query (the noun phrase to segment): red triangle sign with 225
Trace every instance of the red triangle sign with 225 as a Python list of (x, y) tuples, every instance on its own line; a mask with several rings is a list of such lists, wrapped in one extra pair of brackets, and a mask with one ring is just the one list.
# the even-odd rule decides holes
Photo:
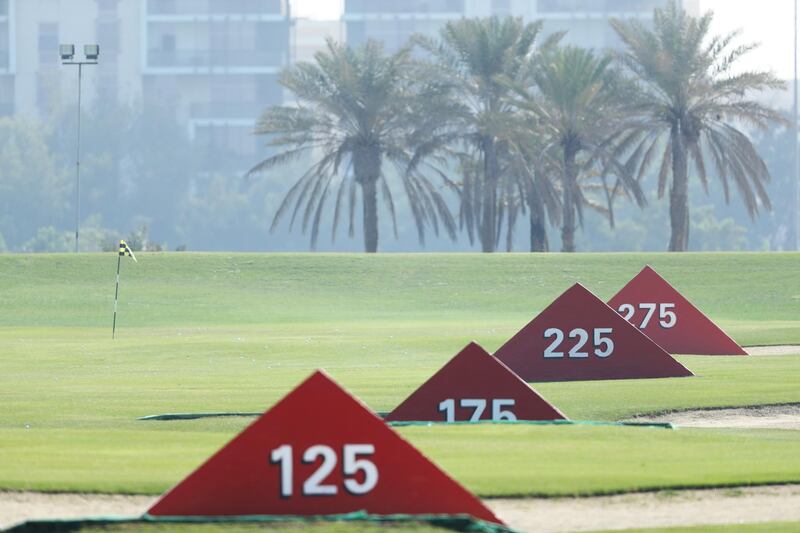
[(379, 418), (322, 372), (318, 370), (181, 482), (162, 496), (148, 512), (151, 516), (317, 515), (338, 514), (362, 510), (372, 514), (467, 514), (479, 519), (502, 524), (500, 520), (479, 500), (441, 470), (389, 427)]
[(741, 347), (704, 314), (683, 296), (651, 267), (646, 266), (609, 301), (609, 305), (642, 331), (655, 342), (670, 353), (709, 355), (748, 355)]
[(414, 392), (387, 416), (387, 421), (440, 421), (444, 422), (490, 420), (554, 420), (565, 419), (564, 415), (545, 400), (541, 396), (500, 361), (473, 342), (468, 345)]
[(499, 349), (495, 355), (525, 381), (558, 381), (677, 377), (694, 375), (692, 373), (610, 307), (581, 285), (574, 284)]

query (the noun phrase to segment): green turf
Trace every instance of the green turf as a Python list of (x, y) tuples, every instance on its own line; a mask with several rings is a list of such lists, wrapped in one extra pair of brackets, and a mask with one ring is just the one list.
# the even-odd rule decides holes
[[(666, 488), (782, 483), (800, 480), (800, 437), (793, 431), (737, 431), (569, 426), (565, 427), (483, 426), (466, 427), (411, 427), (398, 430), (451, 474), (482, 496), (598, 494)], [(178, 421), (161, 423), (150, 431), (81, 429), (3, 430), (3, 480), (5, 488), (62, 491), (69, 490), (158, 494), (183, 477), (229, 439), (245, 422)], [(61, 448), (56, 454), (54, 442)]]
[[(351, 255), (307, 254), (139, 254), (139, 263), (124, 263), (120, 326), (205, 326), (296, 323), (309, 325), (334, 322), (405, 320), (424, 322), (430, 320), (455, 323), (468, 319), (495, 327), (502, 323), (510, 332), (522, 325), (574, 282), (581, 282), (602, 298), (609, 298), (647, 263), (655, 268), (703, 310), (726, 325), (736, 339), (749, 345), (763, 340), (752, 323), (767, 323), (772, 343), (800, 342), (800, 254), (543, 254), (415, 254)], [(107, 327), (117, 258), (112, 255), (41, 255), (8, 255), (0, 258), (0, 323), (9, 326), (70, 326)]]
[[(319, 366), (377, 410), (390, 410), (471, 339), (493, 350), (576, 280), (606, 299), (648, 262), (743, 344), (800, 343), (800, 254), (391, 255), (139, 254), (139, 264), (124, 263), (117, 340), (110, 340), (110, 316), (116, 255), (66, 255), (0, 256), (0, 488), (157, 493), (177, 481), (243, 427), (247, 419), (159, 422), (139, 422), (136, 417), (164, 412), (262, 411)], [(800, 431), (672, 431), (636, 428), (560, 428), (484, 426), (465, 428), (405, 428), (401, 432), (471, 488), (485, 495), (598, 493), (680, 486), (705, 486), (800, 481)], [(536, 384), (537, 389), (573, 419), (614, 420), (640, 413), (692, 407), (800, 402), (800, 357), (681, 357), (681, 361), (698, 375), (693, 378)]]

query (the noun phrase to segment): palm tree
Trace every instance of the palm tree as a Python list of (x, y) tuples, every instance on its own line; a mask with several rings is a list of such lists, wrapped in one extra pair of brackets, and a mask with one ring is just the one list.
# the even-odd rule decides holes
[(659, 163), (658, 194), (663, 197), (670, 177), (670, 220), (671, 224), (670, 251), (686, 251), (689, 237), (689, 205), (688, 190), (689, 166), (692, 162), (698, 178), (707, 190), (707, 164), (709, 157), (724, 188), (726, 201), (729, 201), (729, 180), (733, 181), (751, 217), (757, 213), (760, 205), (770, 210), (770, 202), (763, 184), (771, 179), (766, 166), (749, 139), (735, 124), (752, 125), (763, 128), (772, 122), (783, 122), (777, 112), (750, 99), (748, 95), (762, 90), (783, 88), (784, 84), (770, 73), (754, 71), (735, 72), (738, 60), (753, 49), (754, 45), (733, 45), (739, 32), (710, 37), (711, 11), (698, 18), (689, 16), (672, 0), (664, 9), (655, 9), (652, 30), (637, 20), (612, 20), (611, 25), (627, 47), (618, 58), (638, 79), (642, 94), (639, 102), (629, 109), (639, 117), (620, 138), (619, 149), (629, 151), (629, 167), (638, 169), (638, 176), (642, 178), (653, 163)]
[(264, 172), (309, 154), (315, 158), (311, 166), (288, 191), (274, 216), (271, 229), (275, 229), (280, 219), (292, 210), (290, 229), (302, 209), (302, 231), (311, 228), (311, 247), (315, 248), (325, 205), (330, 196), (335, 196), (331, 236), (334, 240), (342, 213), (349, 208), (349, 235), (353, 237), (357, 192), (361, 192), (364, 243), (366, 252), (376, 252), (378, 247), (378, 189), (391, 216), (396, 237), (397, 231), (394, 197), (384, 170), (384, 162), (392, 163), (397, 167), (421, 241), (428, 226), (438, 234), (440, 220), (451, 239), (455, 238), (456, 224), (438, 189), (419, 172), (406, 172), (411, 156), (407, 148), (412, 131), (427, 123), (426, 115), (442, 96), (440, 88), (418, 80), (408, 47), (387, 56), (381, 44), (371, 40), (355, 49), (328, 40), (327, 49), (316, 54), (314, 63), (300, 63), (282, 72), (281, 84), (294, 94), (297, 102), (295, 106), (277, 106), (267, 109), (257, 124), (256, 133), (271, 136), (266, 146), (278, 148), (278, 152), (253, 167), (247, 175)]
[[(494, 252), (499, 240), (502, 217), (506, 215), (511, 230), (518, 210), (504, 210), (510, 185), (505, 180), (517, 178), (508, 174), (509, 142), (516, 110), (508, 103), (509, 85), (502, 80), (516, 78), (520, 68), (536, 53), (534, 44), (541, 30), (541, 22), (524, 24), (522, 19), (490, 17), (458, 20), (447, 23), (441, 31), (439, 41), (416, 35), (415, 42), (435, 59), (441, 85), (448, 85), (451, 106), (439, 110), (443, 126), (431, 136), (421, 139), (416, 148), (415, 163), (433, 154), (444, 152), (457, 160), (464, 178), (457, 186), (461, 198), (460, 221), (472, 242), (473, 232), (477, 232), (483, 252)], [(561, 38), (559, 34), (550, 38), (545, 47)], [(446, 108), (446, 116), (440, 112)]]
[[(562, 252), (575, 252), (574, 236), (578, 224), (583, 222), (583, 208), (588, 206), (607, 212), (613, 225), (612, 202), (618, 191), (630, 194), (641, 207), (646, 203), (643, 193), (630, 174), (613, 156), (613, 146), (607, 142), (609, 135), (622, 123), (628, 90), (624, 80), (611, 68), (609, 55), (597, 56), (593, 51), (572, 46), (550, 49), (529, 69), (532, 88), (517, 91), (520, 98), (515, 104), (531, 115), (533, 127), (540, 131), (545, 140), (542, 157), (549, 159), (558, 170), (561, 189), (561, 222)], [(605, 194), (606, 207), (593, 200), (586, 192), (596, 188)], [(611, 174), (617, 178), (613, 188), (606, 182)], [(600, 184), (592, 184), (595, 177), (600, 179)]]
[(556, 172), (551, 159), (543, 156), (544, 149), (543, 140), (538, 122), (529, 114), (519, 114), (516, 126), (508, 140), (509, 148), (505, 158), (508, 162), (507, 171), (511, 179), (501, 205), (507, 204), (513, 208), (508, 210), (507, 232), (509, 244), (517, 212), (524, 215), (527, 209), (529, 224), (530, 252), (546, 252), (550, 250), (546, 230), (548, 223), (555, 226), (561, 223), (561, 204), (559, 192), (552, 177)]

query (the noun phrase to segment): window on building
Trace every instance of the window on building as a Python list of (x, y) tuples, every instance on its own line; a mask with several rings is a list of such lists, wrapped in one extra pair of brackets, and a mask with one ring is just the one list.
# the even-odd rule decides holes
[(165, 14), (169, 14), (176, 13), (176, 4), (175, 0), (148, 0), (148, 11), (151, 13)]
[(39, 57), (40, 63), (56, 63), (58, 59), (59, 33), (58, 23), (39, 23), (39, 30), (38, 41)]
[(162, 51), (172, 52), (176, 50), (176, 38), (174, 34), (162, 34), (161, 37), (161, 45), (160, 47)]
[(117, 10), (119, 0), (97, 0), (98, 7), (98, 11), (102, 13), (115, 13)]
[(6, 69), (9, 65), (10, 55), (9, 45), (10, 43), (8, 27), (7, 23), (0, 23), (0, 68)]
[(104, 54), (119, 52), (119, 23), (116, 19), (112, 21), (97, 21), (97, 40)]
[(511, 15), (511, 4), (510, 0), (492, 0), (492, 14), (499, 16), (507, 16)]
[(14, 85), (12, 77), (5, 76), (0, 78), (0, 116), (14, 115)]

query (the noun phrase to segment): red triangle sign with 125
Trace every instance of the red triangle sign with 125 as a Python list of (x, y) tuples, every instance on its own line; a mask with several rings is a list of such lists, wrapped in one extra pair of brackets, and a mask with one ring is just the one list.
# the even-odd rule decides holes
[(580, 284), (574, 284), (499, 349), (495, 355), (525, 381), (558, 381), (612, 379), (652, 378), (691, 376), (691, 372), (606, 304)]
[(475, 343), (470, 343), (388, 415), (386, 421), (440, 421), (445, 422), (491, 420), (554, 420), (565, 419), (564, 415), (550, 404), (499, 360)]
[(312, 375), (176, 486), (163, 495), (148, 511), (149, 515), (164, 516), (308, 515), (340, 514), (363, 510), (371, 514), (467, 514), (479, 519), (502, 524), (500, 520), (479, 500), (441, 470), (389, 427), (382, 420), (319, 370)]
[(703, 313), (683, 296), (651, 267), (646, 266), (609, 301), (609, 305), (642, 331), (655, 342), (670, 353), (709, 355), (748, 355), (742, 348)]

